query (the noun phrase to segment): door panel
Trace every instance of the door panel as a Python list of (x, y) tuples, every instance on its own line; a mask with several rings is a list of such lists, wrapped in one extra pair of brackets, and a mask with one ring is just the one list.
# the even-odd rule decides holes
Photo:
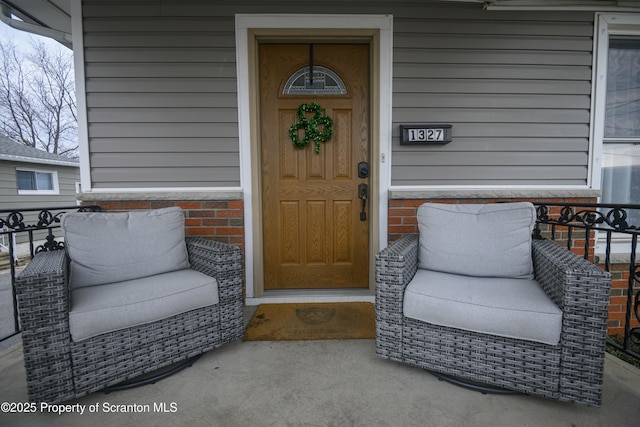
[[(282, 95), (284, 84), (293, 73), (309, 64), (309, 44), (261, 44), (259, 48), (260, 72), (260, 83), (262, 186), (262, 199), (265, 290), (279, 289), (368, 288), (369, 222), (361, 219), (362, 203), (358, 196), (358, 184), (368, 183), (368, 179), (358, 177), (357, 163), (369, 160), (369, 45), (315, 44), (313, 48), (313, 62), (318, 66), (326, 67), (337, 73), (347, 87), (347, 94)], [(320, 153), (315, 153), (313, 140), (301, 150), (294, 146), (289, 134), (290, 126), (298, 121), (298, 106), (316, 102), (322, 107), (322, 113), (333, 120), (333, 133), (330, 140), (320, 144)]]

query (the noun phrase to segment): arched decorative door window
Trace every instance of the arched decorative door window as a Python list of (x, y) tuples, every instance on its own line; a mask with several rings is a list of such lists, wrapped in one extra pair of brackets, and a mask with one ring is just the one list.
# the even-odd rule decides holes
[(288, 95), (343, 95), (347, 94), (346, 86), (338, 74), (328, 68), (321, 66), (315, 66), (311, 67), (307, 66), (298, 70), (291, 75), (284, 86), (283, 94)]

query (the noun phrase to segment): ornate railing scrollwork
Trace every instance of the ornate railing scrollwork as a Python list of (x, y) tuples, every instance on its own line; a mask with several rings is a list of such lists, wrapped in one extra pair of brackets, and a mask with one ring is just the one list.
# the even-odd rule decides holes
[[(637, 327), (630, 327), (628, 333), (628, 338), (635, 344), (640, 346), (640, 327), (636, 326)], [(640, 323), (640, 290), (635, 293), (633, 304), (633, 313), (637, 321)], [(640, 284), (640, 266), (635, 266), (633, 278), (635, 284)]]
[(40, 245), (35, 248), (35, 253), (45, 252), (50, 251), (64, 250), (65, 246), (64, 242), (57, 241), (53, 235), (48, 235), (46, 238), (46, 243)]
[[(536, 203), (537, 221), (534, 231), (534, 238), (550, 238), (554, 240), (563, 240), (569, 250), (575, 245), (571, 234), (575, 228), (585, 230), (584, 236), (576, 240), (584, 239), (584, 259), (594, 255), (596, 242), (605, 246), (604, 261), (599, 260), (606, 270), (611, 269), (612, 237), (615, 233), (618, 237), (618, 241), (626, 242), (630, 248), (626, 253), (617, 255), (629, 255), (629, 277), (626, 288), (626, 297), (627, 301), (625, 314), (624, 333), (622, 345), (610, 339), (607, 343), (636, 358), (640, 358), (639, 354), (630, 348), (630, 343), (640, 344), (640, 319), (640, 265), (636, 265), (636, 251), (640, 229), (639, 225), (634, 225), (630, 213), (634, 213), (633, 217), (640, 222), (640, 205), (577, 204), (554, 204)], [(566, 230), (566, 234), (559, 237), (558, 229)], [(549, 228), (543, 232), (540, 225), (547, 224)]]
[[(627, 233), (640, 231), (640, 227), (628, 224), (628, 214), (627, 209), (636, 209), (640, 210), (640, 205), (623, 205), (623, 206), (591, 204), (593, 205), (570, 205), (536, 204), (537, 216), (538, 223), (572, 226), (580, 225), (593, 228), (598, 227), (603, 231), (611, 231)], [(550, 213), (550, 207), (560, 207), (559, 213), (555, 216)], [(636, 206), (631, 208), (627, 206)], [(583, 209), (586, 207), (591, 209)]]
[(25, 227), (24, 220), (24, 215), (20, 212), (16, 211), (12, 211), (7, 215), (6, 219), (0, 218), (0, 228), (6, 227), (10, 230), (19, 231), (23, 231)]
[[(5, 218), (0, 217), (0, 228), (6, 227), (9, 230), (5, 232), (20, 232), (32, 230), (45, 229), (55, 226), (60, 223), (61, 217), (66, 213), (71, 210), (79, 212), (92, 212), (100, 210), (99, 206), (80, 206), (56, 208), (36, 209), (6, 210), (0, 210), (0, 214), (7, 213)], [(29, 224), (25, 223), (25, 213), (37, 213), (37, 222)], [(53, 210), (60, 210), (60, 212), (52, 213)]]
[[(15, 284), (16, 270), (15, 261), (17, 257), (15, 250), (17, 243), (17, 236), (27, 236), (23, 240), (29, 244), (29, 251), (32, 258), (36, 253), (66, 249), (64, 242), (56, 238), (54, 231), (59, 228), (62, 216), (69, 211), (88, 212), (93, 212), (101, 210), (99, 206), (92, 205), (90, 206), (76, 206), (49, 208), (19, 209), (0, 210), (0, 235), (4, 241), (8, 241), (7, 247), (9, 251), (11, 283), (13, 291), (14, 333), (4, 337), (0, 337), (0, 341), (15, 335), (20, 332), (18, 319), (17, 304), (15, 297)], [(42, 244), (34, 248), (34, 241), (45, 240)]]

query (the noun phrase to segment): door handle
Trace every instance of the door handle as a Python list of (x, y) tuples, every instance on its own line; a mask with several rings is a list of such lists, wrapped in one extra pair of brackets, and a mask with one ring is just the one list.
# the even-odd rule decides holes
[(362, 202), (362, 209), (360, 215), (360, 221), (366, 221), (366, 203), (368, 196), (368, 185), (363, 183), (362, 183), (358, 185), (358, 198), (360, 198)]

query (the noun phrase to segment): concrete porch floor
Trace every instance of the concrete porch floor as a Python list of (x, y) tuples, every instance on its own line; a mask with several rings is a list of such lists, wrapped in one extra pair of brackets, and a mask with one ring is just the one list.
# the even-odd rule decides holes
[[(422, 370), (405, 366), (376, 357), (373, 339), (336, 341), (236, 342), (207, 353), (191, 367), (154, 384), (108, 394), (98, 393), (65, 403), (84, 408), (84, 414), (74, 413), (59, 415), (38, 410), (35, 414), (6, 413), (4, 402), (0, 414), (0, 426), (193, 426), (337, 426), (453, 426), (562, 426), (573, 427), (640, 426), (640, 370), (607, 354), (605, 373), (603, 407), (596, 409), (523, 395), (485, 395), (442, 382)], [(0, 401), (18, 404), (28, 402), (21, 345), (0, 352)], [(256, 307), (247, 307), (245, 315), (247, 322)]]

